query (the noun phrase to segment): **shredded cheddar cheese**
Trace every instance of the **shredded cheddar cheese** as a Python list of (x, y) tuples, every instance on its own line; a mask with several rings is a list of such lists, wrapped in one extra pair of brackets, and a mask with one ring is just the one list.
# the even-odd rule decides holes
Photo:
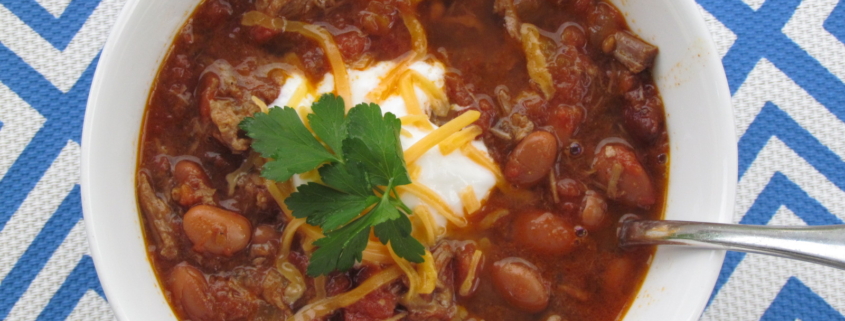
[(390, 255), (394, 261), (402, 270), (406, 275), (408, 279), (408, 290), (405, 295), (405, 299), (408, 300), (416, 295), (417, 295), (417, 289), (420, 283), (420, 279), (417, 272), (411, 264), (411, 263), (406, 260), (399, 257), (395, 252), (391, 246), (387, 246)]
[(489, 229), (491, 227), (501, 218), (510, 214), (509, 210), (505, 209), (500, 209), (488, 214), (480, 221), (479, 227), (483, 230)]
[(281, 246), (277, 258), (277, 262), (281, 261), (285, 261), (290, 253), (291, 249), (291, 245), (295, 234), (298, 228), (305, 223), (305, 219), (294, 219), (288, 223), (283, 231), (281, 239)]
[(482, 133), (480, 126), (471, 125), (451, 135), (442, 141), (439, 145), (440, 151), (442, 155), (447, 155), (451, 153), (455, 150), (469, 143)]
[(318, 300), (323, 299), (327, 297), (326, 288), (326, 277), (325, 275), (321, 275), (315, 278), (314, 279), (314, 285), (316, 293), (316, 298), (315, 296), (314, 300)]
[(283, 300), (288, 304), (293, 304), (304, 294), (307, 288), (303, 275), (293, 264), (287, 261), (284, 261), (277, 265), (277, 269), (289, 282), (288, 286), (284, 289)]
[(318, 169), (314, 169), (309, 171), (299, 174), (299, 176), (302, 180), (307, 181), (318, 182), (318, 183), (322, 182), (321, 176), (320, 175)]
[(406, 163), (412, 163), (430, 149), (441, 142), (448, 137), (476, 121), (480, 116), (480, 112), (474, 110), (470, 110), (453, 119), (447, 123), (431, 132), (406, 150), (405, 151), (405, 159)]
[(404, 136), (402, 137), (406, 137), (410, 138), (414, 136), (406, 129), (402, 128), (400, 130), (400, 135)]
[(304, 79), (302, 84), (297, 87), (287, 103), (287, 105), (296, 108), (309, 93), (311, 90), (308, 88), (310, 87)]
[(493, 173), (496, 177), (497, 182), (497, 186), (506, 188), (507, 184), (499, 168), (491, 158), (471, 144), (466, 144), (461, 147), (462, 152), (468, 157), (478, 164), (486, 168)]
[(399, 118), (403, 126), (411, 125), (423, 129), (430, 130), (434, 129), (432, 125), (427, 116), (423, 115), (407, 115)]
[(348, 306), (362, 299), (371, 292), (399, 278), (403, 273), (402, 269), (397, 266), (391, 266), (370, 277), (357, 287), (352, 290), (336, 296), (317, 301), (302, 308), (292, 317), (293, 321), (307, 321), (321, 318), (337, 309)]
[(417, 272), (420, 277), (420, 284), (417, 292), (421, 294), (429, 294), (433, 292), (436, 286), (437, 278), (438, 277), (436, 268), (432, 253), (427, 249), (426, 249), (424, 257), (424, 262), (420, 264), (417, 264)]
[(472, 185), (468, 185), (459, 195), (463, 203), (466, 214), (470, 214), (474, 213), (481, 208), (481, 204), (477, 197)]
[(413, 81), (409, 73), (406, 72), (401, 78), (399, 82), (400, 95), (405, 103), (407, 111), (409, 115), (424, 115), (417, 96), (416, 93)]
[(414, 215), (422, 224), (425, 230), (426, 239), (423, 243), (427, 245), (431, 245), (435, 242), (436, 238), (435, 222), (433, 217), (429, 210), (426, 206), (420, 205), (413, 209)]
[(347, 110), (352, 107), (351, 92), (351, 88), (347, 70), (337, 45), (332, 35), (322, 26), (295, 21), (286, 20), (281, 18), (271, 17), (260, 11), (251, 11), (244, 14), (242, 20), (242, 24), (246, 26), (260, 25), (271, 30), (294, 32), (298, 33), (317, 42), (324, 52), (329, 61), (335, 81), (335, 89), (338, 95), (343, 98), (346, 105)]
[(401, 56), (395, 60), (396, 62), (395, 66), (384, 76), (377, 87), (367, 95), (368, 98), (376, 102), (381, 102), (388, 98), (393, 92), (394, 87), (404, 73), (415, 60), (416, 56), (414, 53), (409, 53)]
[(397, 314), (389, 318), (384, 320), (385, 321), (396, 321), (403, 320), (408, 314), (407, 312), (403, 312), (398, 314)]
[(390, 255), (386, 246), (377, 241), (370, 240), (367, 245), (364, 251), (362, 256), (362, 260), (366, 262), (370, 262), (380, 264), (393, 264), (394, 262), (393, 258)]
[(417, 180), (419, 177), (421, 173), (422, 168), (419, 166), (415, 164), (408, 164), (407, 166), (408, 172), (412, 180)]
[(262, 100), (255, 96), (252, 96), (251, 99), (259, 108), (263, 113), (268, 113), (269, 111), (269, 109), (267, 105)]
[(409, 70), (408, 72), (413, 82), (429, 96), (432, 111), (435, 115), (444, 116), (449, 112), (449, 103), (448, 98), (444, 91), (427, 78), (422, 75), (418, 72), (414, 70)]
[[(256, 164), (261, 155), (253, 151), (248, 157), (241, 165), (238, 169), (226, 175), (226, 179), (228, 187), (228, 192), (227, 190), (229, 196), (233, 195), (237, 186), (237, 182), (241, 176), (246, 175)], [(265, 183), (270, 181), (264, 180)]]
[(476, 250), (473, 254), (467, 276), (464, 280), (459, 289), (459, 294), (463, 296), (468, 296), (472, 288), (475, 283), (476, 275), (482, 256), (482, 251)]
[(291, 186), (290, 181), (280, 183), (265, 179), (264, 184), (267, 188), (272, 197), (277, 203), (289, 221), (293, 219), (291, 212), (287, 207), (284, 201), (293, 191), (293, 186)]
[(335, 42), (333, 37), (325, 28), (321, 26), (294, 21), (286, 21), (286, 27), (287, 31), (299, 33), (318, 42), (329, 61), (335, 81), (335, 89), (338, 95), (343, 98), (347, 110), (352, 107), (352, 99), (350, 83), (348, 73), (340, 52)]
[(411, 183), (413, 184), (398, 186), (397, 189), (400, 193), (409, 193), (419, 198), (424, 202), (431, 206), (449, 221), (459, 227), (465, 227), (467, 224), (467, 220), (462, 216), (457, 215), (451, 208), (436, 192), (425, 186), (417, 183)]
[(401, 15), (405, 25), (409, 31), (411, 36), (412, 48), (415, 54), (418, 59), (424, 57), (427, 53), (427, 36), (424, 28), (414, 14), (403, 10)]

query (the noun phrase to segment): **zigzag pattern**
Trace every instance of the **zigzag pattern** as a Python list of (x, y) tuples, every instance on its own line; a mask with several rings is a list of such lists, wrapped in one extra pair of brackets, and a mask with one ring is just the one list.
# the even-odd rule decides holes
[(0, 246), (4, 255), (0, 259), (0, 319), (21, 320), (41, 320), (111, 318), (90, 257), (86, 254), (87, 244), (81, 210), (78, 181), (79, 169), (79, 144), (85, 105), (97, 57), (122, 2), (106, 0), (41, 1), (51, 6), (49, 11), (33, 0), (0, 0), (0, 63), (0, 98), (4, 99), (0, 119), (4, 125), (0, 130), (5, 149), (0, 153)]
[(73, 0), (65, 9), (58, 19), (51, 14), (42, 6), (34, 0), (0, 0), (0, 4), (12, 12), (33, 29), (54, 47), (60, 50), (64, 50), (74, 36), (78, 33), (80, 29), (100, 2), (99, 0)]
[[(734, 35), (735, 39), (723, 53), (723, 60), (733, 97), (739, 140), (739, 182), (735, 221), (742, 224), (801, 225), (842, 224), (845, 217), (845, 143), (842, 139), (845, 135), (845, 81), (845, 43), (845, 2), (806, 0), (739, 1), (697, 0), (701, 7), (715, 19), (707, 19), (717, 33)], [(841, 284), (845, 284), (845, 272), (829, 268), (764, 256), (729, 252), (727, 256), (703, 320), (845, 320), (845, 298), (841, 294)]]
[(109, 28), (122, 4), (122, 0), (106, 0), (101, 3), (97, 0), (73, 0), (59, 19), (55, 18), (32, 0), (0, 0), (0, 24), (5, 32), (0, 33), (0, 42), (15, 53), (63, 92), (67, 92), (76, 82), (92, 60), (98, 53), (108, 34)]
[(35, 0), (43, 9), (50, 13), (53, 17), (58, 18), (62, 15), (69, 5), (72, 0)]
[[(0, 318), (14, 320), (41, 320), (111, 318), (86, 248), (77, 183), (79, 144), (83, 113), (97, 55), (123, 1), (117, 0), (0, 0), (0, 138), (5, 149), (0, 150), (0, 242), (4, 255), (0, 257)], [(805, 0), (697, 0), (717, 37), (717, 45), (723, 60), (737, 112), (739, 157), (739, 193), (735, 221), (745, 224), (842, 224), (845, 214), (845, 89), (845, 1)], [(838, 293), (845, 282), (845, 272), (776, 258), (729, 252), (709, 306), (702, 319), (771, 320), (845, 320), (845, 298)], [(742, 295), (751, 288), (755, 296)]]

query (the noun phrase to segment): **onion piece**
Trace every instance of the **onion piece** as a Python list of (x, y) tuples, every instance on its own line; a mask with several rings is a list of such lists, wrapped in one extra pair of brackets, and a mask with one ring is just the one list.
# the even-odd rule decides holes
[(532, 24), (526, 23), (522, 23), (520, 30), (523, 50), (527, 60), (527, 67), (530, 78), (540, 87), (546, 99), (550, 99), (555, 94), (555, 88), (553, 85), (552, 77), (549, 71), (547, 62), (541, 48), (539, 29)]

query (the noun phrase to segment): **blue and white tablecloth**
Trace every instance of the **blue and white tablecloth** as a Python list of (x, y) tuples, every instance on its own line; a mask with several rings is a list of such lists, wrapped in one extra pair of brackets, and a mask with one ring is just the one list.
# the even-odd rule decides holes
[[(0, 0), (0, 320), (110, 320), (114, 317), (104, 297), (88, 251), (80, 203), (79, 174), (80, 137), (86, 99), (100, 51), (125, 0)], [(745, 224), (799, 225), (842, 224), (845, 217), (845, 26), (845, 0), (697, 0), (718, 46), (728, 76), (736, 118), (739, 152), (739, 185), (734, 221)], [(701, 320), (845, 320), (845, 271), (766, 256), (729, 252), (709, 305)]]

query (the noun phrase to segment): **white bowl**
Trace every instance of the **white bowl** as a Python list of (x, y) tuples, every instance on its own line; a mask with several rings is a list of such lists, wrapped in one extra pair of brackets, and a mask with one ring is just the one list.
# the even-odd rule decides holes
[[(92, 255), (101, 283), (117, 317), (122, 320), (173, 320), (175, 316), (167, 303), (147, 257), (135, 192), (135, 177), (142, 116), (153, 80), (175, 35), (199, 0), (129, 0), (122, 11), (102, 53), (91, 89), (84, 122), (82, 153), (82, 201)], [(732, 214), (737, 172), (737, 156), (730, 95), (721, 62), (693, 0), (655, 0), (637, 1), (613, 0), (614, 4), (624, 13), (632, 30), (660, 48), (654, 75), (664, 100), (671, 147), (671, 160), (666, 219), (720, 222), (729, 222)], [(657, 250), (644, 283), (624, 320), (697, 320), (710, 295), (724, 257), (724, 252), (661, 247)]]

